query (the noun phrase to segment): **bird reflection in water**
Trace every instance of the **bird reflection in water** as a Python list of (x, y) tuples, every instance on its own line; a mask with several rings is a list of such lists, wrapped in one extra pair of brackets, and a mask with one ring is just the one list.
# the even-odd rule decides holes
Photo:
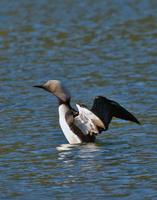
[(76, 159), (77, 156), (77, 158), (81, 158), (83, 159), (88, 158), (88, 159), (92, 157), (93, 157), (93, 152), (95, 156), (96, 154), (96, 152), (100, 153), (100, 148), (102, 148), (95, 143), (89, 143), (87, 144), (73, 144), (75, 145), (69, 144), (63, 144), (59, 146), (56, 148), (58, 152), (58, 159), (60, 160), (64, 160), (65, 163), (71, 163), (72, 160)]

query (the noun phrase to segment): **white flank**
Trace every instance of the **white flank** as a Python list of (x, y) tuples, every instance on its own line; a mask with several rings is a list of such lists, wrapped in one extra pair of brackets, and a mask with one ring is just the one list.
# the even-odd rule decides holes
[(69, 126), (66, 121), (65, 116), (69, 109), (65, 104), (61, 104), (59, 107), (59, 120), (60, 126), (66, 138), (70, 144), (74, 144), (81, 143), (81, 141), (78, 136), (74, 134), (69, 127)]

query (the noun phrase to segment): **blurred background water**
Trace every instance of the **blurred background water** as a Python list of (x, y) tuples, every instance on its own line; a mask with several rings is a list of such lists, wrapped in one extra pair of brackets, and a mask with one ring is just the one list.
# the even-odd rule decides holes
[[(29, 200), (40, 199), (149, 199), (157, 199), (157, 136), (156, 132), (157, 114), (157, 93), (156, 89), (157, 83), (157, 1), (153, 0), (118, 0), (88, 0), (82, 1), (62, 0), (19, 0), (0, 0), (0, 110), (1, 114), (0, 121), (0, 200), (6, 199), (10, 200), (17, 199)], [(99, 136), (96, 144), (80, 145), (68, 145), (58, 124), (57, 100), (47, 92), (32, 88), (32, 85), (43, 83), (49, 79), (59, 79), (65, 82), (70, 89), (73, 97), (73, 104), (78, 101), (90, 106), (94, 97), (100, 94), (117, 101), (134, 113), (141, 122), (142, 126), (119, 120), (114, 120), (106, 133)]]

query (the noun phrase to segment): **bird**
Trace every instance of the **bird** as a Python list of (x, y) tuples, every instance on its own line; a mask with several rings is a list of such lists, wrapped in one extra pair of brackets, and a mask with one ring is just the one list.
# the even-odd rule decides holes
[(109, 99), (104, 96), (95, 96), (91, 109), (87, 109), (89, 108), (83, 104), (78, 103), (76, 104), (77, 110), (72, 107), (70, 103), (71, 103), (71, 95), (69, 91), (62, 81), (58, 80), (48, 80), (47, 82), (41, 85), (34, 85), (33, 87), (41, 88), (51, 93), (57, 97), (58, 101), (59, 123), (62, 130), (67, 140), (70, 144), (89, 143), (95, 142), (97, 135), (108, 130), (111, 121), (113, 117), (119, 118), (123, 120), (126, 120), (140, 124), (140, 123), (136, 117), (117, 102)]

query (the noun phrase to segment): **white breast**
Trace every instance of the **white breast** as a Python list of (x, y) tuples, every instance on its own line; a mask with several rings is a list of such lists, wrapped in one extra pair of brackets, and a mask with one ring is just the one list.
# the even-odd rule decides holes
[(68, 106), (64, 105), (66, 104), (61, 104), (59, 107), (59, 120), (60, 126), (66, 138), (70, 144), (74, 144), (81, 143), (81, 141), (78, 136), (74, 134), (69, 127), (69, 126), (66, 121), (65, 117), (66, 113), (69, 109)]

